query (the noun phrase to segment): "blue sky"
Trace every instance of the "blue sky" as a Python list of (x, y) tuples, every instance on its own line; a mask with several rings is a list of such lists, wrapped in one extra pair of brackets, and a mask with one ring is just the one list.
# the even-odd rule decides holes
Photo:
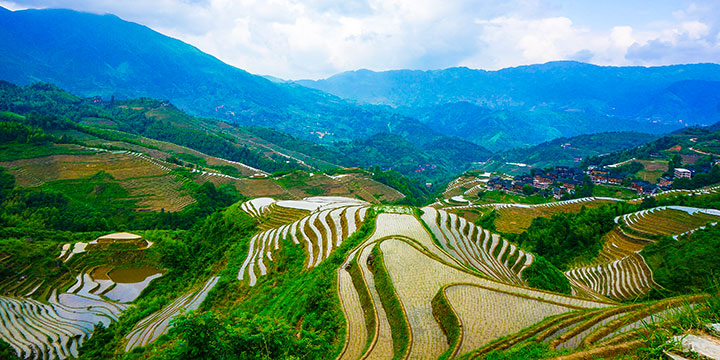
[(656, 0), (652, 1), (524, 0), (495, 1), (475, 0), (160, 0), (153, 1), (139, 0), (112, 1), (106, 0), (0, 0), (0, 5), (12, 9), (56, 7), (99, 13), (112, 13), (125, 19), (143, 24), (165, 34), (188, 42), (228, 63), (257, 74), (266, 74), (288, 79), (322, 78), (344, 71), (365, 68), (379, 71), (406, 68), (426, 70), (459, 66), (492, 70), (506, 67), (558, 60), (577, 60), (602, 65), (662, 65), (683, 63), (716, 62), (720, 59), (720, 0)]

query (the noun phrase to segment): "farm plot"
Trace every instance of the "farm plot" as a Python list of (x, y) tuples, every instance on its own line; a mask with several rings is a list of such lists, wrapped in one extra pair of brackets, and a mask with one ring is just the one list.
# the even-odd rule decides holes
[(475, 358), (494, 350), (506, 350), (516, 345), (523, 346), (533, 343), (545, 342), (552, 349), (556, 349), (576, 352), (554, 359), (572, 359), (613, 358), (643, 344), (642, 339), (644, 335), (643, 324), (655, 322), (660, 323), (668, 319), (669, 315), (703, 300), (703, 295), (690, 297), (671, 298), (653, 302), (632, 304), (587, 311), (581, 311), (548, 318), (501, 340), (480, 348), (471, 353), (471, 357)]
[(276, 202), (274, 199), (266, 197), (261, 197), (246, 201), (241, 204), (241, 209), (249, 214), (254, 217), (261, 217), (268, 209), (268, 207)]
[[(438, 291), (445, 288), (445, 296), (459, 318), (463, 330), (457, 355), (462, 355), (499, 337), (513, 333), (546, 317), (582, 308), (603, 307), (608, 304), (515, 286), (482, 278), (444, 263), (413, 246), (405, 240), (389, 239), (380, 244), (386, 267), (406, 312), (412, 335), (410, 358), (427, 357), (436, 358), (448, 349), (446, 338), (432, 314), (431, 301)], [(517, 306), (507, 307), (509, 301)], [(513, 321), (505, 321), (508, 317)], [(478, 311), (479, 307), (486, 310)]]
[(236, 182), (235, 185), (239, 192), (248, 197), (265, 197), (269, 196), (286, 198), (288, 199), (297, 197), (290, 194), (270, 178), (244, 178)]
[(44, 304), (32, 299), (0, 296), (0, 338), (10, 344), (19, 357), (37, 359), (61, 359), (78, 356), (77, 348), (90, 336), (95, 324), (88, 321), (76, 319), (72, 314), (57, 306)]
[(159, 211), (164, 210), (170, 212), (180, 211), (189, 205), (195, 202), (195, 199), (184, 190), (182, 188), (183, 183), (176, 180), (173, 175), (164, 175), (162, 176), (142, 177), (123, 180), (119, 182), (122, 187), (128, 190), (131, 197), (138, 199), (137, 203), (140, 207), (154, 211)]
[(356, 190), (363, 199), (370, 202), (377, 202), (378, 200), (382, 201), (391, 202), (397, 201), (403, 199), (405, 195), (393, 188), (376, 181), (370, 179), (365, 176), (350, 174), (339, 181), (343, 183), (351, 190)]
[(11, 173), (21, 172), (28, 177), (35, 179), (34, 183), (43, 183), (51, 181), (67, 179), (81, 179), (90, 177), (100, 171), (104, 171), (120, 180), (134, 177), (157, 176), (165, 174), (169, 171), (141, 157), (132, 155), (124, 152), (100, 152), (89, 155), (55, 155), (44, 157), (6, 162), (2, 163)]
[[(468, 284), (481, 287), (496, 298), (500, 298), (506, 295), (550, 306), (557, 306), (556, 311), (548, 309), (547, 313), (556, 314), (576, 309), (610, 306), (608, 302), (593, 301), (541, 291), (499, 282), (481, 277), (467, 270), (461, 261), (451, 256), (442, 248), (435, 244), (419, 219), (411, 215), (382, 213), (377, 217), (375, 233), (347, 257), (346, 264), (355, 258), (361, 270), (362, 279), (373, 301), (375, 324), (375, 331), (369, 331), (362, 320), (357, 320), (347, 326), (346, 348), (342, 358), (351, 358), (350, 354), (356, 358), (362, 343), (354, 341), (355, 334), (373, 334), (370, 345), (362, 358), (388, 358), (393, 356), (393, 346), (391, 329), (375, 283), (374, 276), (367, 264), (372, 248), (379, 244), (385, 268), (405, 314), (410, 335), (407, 358), (436, 358), (449, 349), (445, 334), (433, 316), (432, 300), (442, 288), (458, 284)], [(507, 329), (495, 323), (503, 321), (496, 314), (488, 313), (485, 319), (477, 322), (487, 321), (479, 328), (498, 328), (497, 332), (479, 333), (468, 333), (462, 337), (467, 347), (466, 352), (478, 346), (476, 342), (485, 343), (518, 329), (512, 328)], [(354, 314), (355, 319), (360, 319), (363, 310), (359, 301), (353, 301), (357, 291), (339, 291), (344, 314)], [(492, 296), (465, 298), (472, 310), (463, 316), (481, 316), (474, 310)], [(350, 276), (341, 276), (344, 266), (339, 271), (339, 287), (347, 289), (352, 287)], [(507, 299), (496, 299), (496, 306), (500, 307)], [(545, 317), (546, 313), (536, 311), (537, 316)], [(461, 319), (464, 324), (474, 319)], [(450, 302), (451, 306), (456, 310), (456, 303)]]
[(279, 206), (272, 204), (268, 206), (265, 217), (261, 219), (258, 228), (263, 231), (280, 227), (283, 225), (292, 223), (310, 214), (310, 212), (306, 210), (289, 208)]
[(380, 201), (385, 201), (390, 202), (399, 200), (405, 197), (405, 195), (394, 189), (388, 186), (368, 178), (366, 174), (362, 173), (347, 173), (329, 177), (338, 182), (348, 189), (353, 195), (371, 203), (377, 203)]
[(96, 323), (102, 323), (106, 326), (117, 319), (128, 306), (113, 301), (109, 301), (94, 293), (103, 288), (103, 284), (95, 281), (87, 274), (80, 274), (67, 292), (57, 294), (54, 289), (46, 304), (26, 297), (16, 297), (0, 296), (0, 336), (14, 348), (20, 357), (47, 359), (74, 357), (78, 355), (77, 350), (84, 340), (90, 337)]
[[(573, 342), (574, 348), (583, 348), (594, 347), (601, 348), (626, 343), (641, 337), (642, 331), (638, 332), (645, 324), (652, 323), (660, 323), (668, 319), (670, 315), (674, 314), (684, 309), (692, 308), (697, 303), (704, 299), (704, 295), (697, 295), (695, 296), (664, 299), (659, 301), (638, 305), (630, 305), (630, 311), (620, 313), (621, 316), (613, 316), (601, 326), (593, 326), (593, 330), (585, 333)], [(573, 346), (566, 346), (571, 349)]]
[[(624, 257), (606, 264), (602, 264), (594, 266), (576, 268), (566, 272), (565, 275), (570, 279), (576, 293), (582, 293), (583, 287), (601, 295), (623, 300), (636, 298), (647, 294), (652, 288), (657, 286), (652, 277), (652, 272), (641, 255), (637, 253), (632, 253)], [(582, 285), (579, 288), (576, 284)]]
[(519, 331), (548, 317), (575, 310), (576, 308), (554, 303), (531, 299), (510, 293), (500, 292), (472, 285), (453, 285), (445, 289), (445, 294), (462, 321), (463, 329), (463, 335), (458, 353), (464, 354), (487, 344), (493, 340)]
[(367, 202), (353, 198), (333, 196), (317, 196), (315, 197), (307, 197), (301, 200), (282, 200), (277, 202), (276, 205), (282, 207), (301, 210), (314, 211), (345, 206), (365, 206), (369, 205)]
[(583, 206), (589, 208), (597, 207), (617, 201), (618, 199), (590, 197), (536, 205), (504, 204), (493, 205), (500, 215), (495, 222), (498, 231), (512, 233), (520, 233), (529, 227), (534, 219), (538, 217), (550, 217), (554, 214), (559, 213), (564, 213), (579, 212)]
[[(375, 287), (375, 281), (373, 273), (368, 267), (367, 261), (374, 244), (381, 239), (393, 236), (401, 236), (414, 239), (424, 247), (431, 248), (440, 257), (459, 266), (459, 263), (436, 246), (420, 222), (413, 215), (390, 213), (381, 213), (376, 220), (376, 226), (372, 236), (348, 255), (342, 267), (338, 271), (338, 287), (343, 290), (339, 292), (342, 306), (347, 319), (353, 318), (363, 320), (348, 321), (345, 348), (340, 359), (356, 359), (360, 357), (368, 335), (372, 332), (373, 336), (370, 347), (365, 353), (363, 358), (391, 358), (394, 351), (391, 332), (389, 323), (379, 295)], [(373, 304), (374, 329), (367, 329), (363, 318), (364, 311), (359, 300), (354, 299), (358, 293), (346, 268), (354, 258), (360, 269), (360, 275)]]
[(325, 174), (318, 174), (292, 173), (277, 179), (277, 183), (296, 198), (301, 198), (316, 195), (339, 196), (353, 196), (352, 192), (341, 182)]
[(619, 228), (614, 228), (603, 237), (603, 247), (599, 253), (595, 261), (596, 264), (603, 264), (618, 260), (640, 251), (648, 244), (652, 242), (651, 240), (636, 236), (630, 235)]
[(677, 206), (665, 206), (644, 210), (616, 218), (616, 223), (622, 222), (630, 229), (641, 234), (651, 235), (677, 235), (705, 225), (710, 222), (716, 222), (720, 221), (720, 211), (709, 209), (705, 209)]
[[(347, 204), (342, 202), (311, 203), (305, 207), (316, 206), (317, 210), (297, 221), (258, 233), (251, 238), (247, 257), (243, 263), (238, 274), (238, 280), (248, 279), (250, 286), (256, 285), (259, 270), (259, 275), (265, 275), (267, 271), (265, 259), (272, 262), (272, 252), (279, 250), (281, 240), (290, 237), (295, 245), (304, 244), (308, 257), (307, 267), (311, 268), (316, 266), (330, 255), (331, 251), (338, 247), (342, 241), (355, 232), (364, 219), (368, 208), (364, 206), (347, 206), (333, 207), (329, 204), (342, 205)], [(276, 203), (279, 207), (288, 202), (281, 202)]]
[(220, 277), (215, 276), (205, 282), (201, 288), (191, 291), (180, 297), (157, 312), (152, 314), (138, 322), (135, 326), (125, 337), (127, 341), (124, 351), (128, 352), (137, 347), (146, 346), (163, 334), (167, 332), (170, 322), (182, 313), (192, 310), (196, 310), (204, 300), (208, 293), (215, 285)]
[(357, 250), (350, 253), (342, 265), (338, 269), (338, 275), (337, 279), (338, 287), (338, 294), (346, 321), (346, 342), (338, 360), (354, 360), (360, 358), (368, 337), (368, 330), (366, 326), (364, 312), (358, 291), (355, 287), (351, 274), (347, 269), (350, 264), (351, 260), (355, 258)]
[(522, 271), (532, 264), (534, 258), (532, 254), (527, 253), (508, 241), (477, 226), (454, 214), (432, 208), (427, 207), (422, 209), (424, 213), (422, 218), (438, 240), (442, 248), (469, 268), (476, 270), (491, 278), (501, 281), (517, 284), (524, 284), (522, 277)]
[(209, 182), (213, 184), (217, 187), (227, 184), (235, 184), (242, 179), (216, 172), (200, 171), (202, 170), (193, 169), (193, 181), (198, 184), (201, 185), (206, 182)]
[(259, 169), (254, 168), (242, 163), (215, 157), (204, 155), (207, 164), (211, 166), (216, 165), (229, 165), (234, 167), (239, 171), (241, 176), (252, 176), (258, 174), (262, 174), (267, 175), (267, 173)]
[(462, 195), (466, 195), (471, 196), (478, 193), (474, 189), (481, 187), (489, 180), (490, 174), (484, 174), (487, 176), (479, 177), (472, 176), (464, 177), (460, 177), (452, 181), (447, 185), (443, 195), (445, 198), (449, 198), (453, 196)]

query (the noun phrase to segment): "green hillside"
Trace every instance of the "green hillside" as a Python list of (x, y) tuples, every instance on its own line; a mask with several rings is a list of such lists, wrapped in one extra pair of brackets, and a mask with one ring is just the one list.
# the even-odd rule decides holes
[(562, 137), (527, 148), (518, 148), (501, 152), (492, 157), (487, 166), (488, 170), (499, 171), (510, 171), (514, 168), (506, 163), (526, 164), (530, 167), (541, 168), (556, 166), (571, 166), (579, 164), (584, 158), (604, 155), (613, 152), (637, 147), (658, 138), (658, 135), (633, 132), (611, 132), (607, 133), (587, 134), (568, 138)]
[(161, 34), (141, 25), (125, 21), (113, 15), (99, 15), (56, 9), (9, 11), (2, 9), (0, 15), (0, 79), (24, 85), (40, 81), (49, 82), (83, 97), (100, 96), (105, 99), (129, 99), (143, 97), (168, 100), (190, 114), (221, 119), (235, 124), (275, 128), (303, 139), (329, 144), (335, 141), (347, 141), (369, 137), (379, 132), (390, 132), (404, 136), (415, 143), (422, 144), (437, 135), (416, 120), (395, 114), (382, 107), (358, 105), (319, 91), (292, 84), (276, 83), (226, 64), (188, 44)]

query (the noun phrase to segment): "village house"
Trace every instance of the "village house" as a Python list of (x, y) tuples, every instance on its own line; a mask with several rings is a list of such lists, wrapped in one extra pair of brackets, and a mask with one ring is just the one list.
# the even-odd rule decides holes
[(559, 182), (561, 183), (563, 188), (568, 190), (569, 191), (574, 191), (574, 189), (582, 184), (582, 182), (578, 180), (570, 179), (564, 179)]
[(602, 169), (596, 169), (591, 171), (589, 176), (593, 183), (598, 184), (603, 184), (608, 182), (609, 172), (609, 171)]
[(607, 178), (607, 182), (608, 184), (617, 185), (622, 185), (624, 180), (626, 176), (626, 174), (610, 174)]
[(674, 171), (674, 175), (675, 177), (679, 177), (692, 178), (692, 171), (682, 168), (675, 168)]
[(567, 193), (567, 192), (565, 189), (561, 188), (554, 188), (552, 192), (554, 198), (559, 200), (563, 195)]
[(668, 176), (664, 176), (659, 179), (658, 184), (659, 187), (665, 190), (668, 190), (672, 188), (673, 180), (674, 179)]
[(657, 186), (647, 181), (641, 180), (633, 180), (631, 183), (631, 187), (636, 191), (638, 195), (648, 195), (653, 194), (658, 191), (657, 190)]

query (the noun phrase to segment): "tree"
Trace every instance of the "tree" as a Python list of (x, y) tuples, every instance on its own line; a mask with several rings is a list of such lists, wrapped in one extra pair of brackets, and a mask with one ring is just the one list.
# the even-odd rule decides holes
[(15, 183), (15, 177), (4, 168), (0, 167), (0, 201), (4, 200), (9, 194), (13, 190)]
[(15, 351), (8, 343), (1, 339), (0, 340), (0, 358), (2, 359), (13, 360), (17, 359), (18, 360), (20, 359)]
[(641, 209), (648, 209), (653, 208), (657, 206), (657, 200), (654, 198), (656, 197), (648, 196), (644, 198), (643, 199), (641, 205)]
[(182, 344), (177, 354), (175, 354), (177, 359), (223, 359), (227, 358), (227, 344), (223, 339), (226, 335), (226, 326), (211, 312), (196, 315), (192, 313), (188, 315), (182, 316), (173, 321), (174, 325), (171, 329), (171, 333), (178, 334)]
[(535, 191), (535, 188), (532, 186), (527, 184), (522, 187), (522, 191), (524, 195), (528, 196), (532, 195)]
[(583, 181), (582, 185), (577, 187), (575, 190), (575, 198), (578, 198), (589, 197), (593, 195), (594, 185), (589, 176), (586, 175), (583, 179)]
[(682, 166), (682, 159), (680, 155), (679, 154), (675, 154), (670, 160), (668, 164), (668, 171), (663, 174), (665, 176), (673, 176), (675, 167), (676, 168), (678, 168)]
[(484, 229), (491, 231), (496, 231), (495, 220), (501, 215), (495, 210), (493, 210), (488, 213), (484, 214), (477, 220), (476, 219), (475, 225), (479, 226)]

